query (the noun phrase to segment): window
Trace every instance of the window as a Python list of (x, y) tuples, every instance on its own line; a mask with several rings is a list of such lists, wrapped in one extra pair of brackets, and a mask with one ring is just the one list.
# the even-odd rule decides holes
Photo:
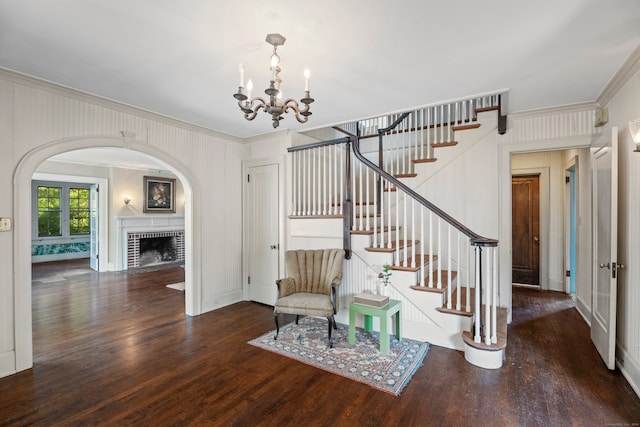
[(71, 183), (64, 183), (40, 181), (33, 183), (35, 198), (34, 202), (37, 207), (35, 222), (37, 226), (37, 236), (41, 238), (54, 237), (60, 238), (89, 235), (90, 231), (90, 185)]
[(57, 236), (61, 236), (61, 218), (62, 214), (61, 203), (61, 187), (37, 186), (37, 201), (38, 211), (37, 215), (38, 233), (38, 237)]
[(89, 191), (87, 188), (69, 188), (69, 230), (71, 235), (89, 234), (90, 230)]

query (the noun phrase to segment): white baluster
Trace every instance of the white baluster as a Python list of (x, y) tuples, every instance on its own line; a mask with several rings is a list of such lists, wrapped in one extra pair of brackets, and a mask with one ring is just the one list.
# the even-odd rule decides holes
[[(391, 202), (393, 193), (390, 190), (387, 194), (387, 209), (388, 207), (387, 216), (387, 224), (386, 226), (388, 231), (385, 235), (384, 230), (386, 225), (382, 224), (381, 230), (382, 234), (387, 236), (387, 241), (386, 248), (392, 248), (392, 234), (390, 231), (392, 225), (391, 222)], [(389, 185), (388, 181), (386, 185)]]
[(447, 308), (450, 309), (452, 308), (452, 258), (451, 235), (451, 227), (449, 224), (447, 227), (447, 254), (448, 258), (447, 283)]
[(492, 331), (491, 342), (496, 345), (497, 342), (497, 308), (498, 300), (497, 302), (498, 292), (497, 288), (498, 280), (498, 263), (497, 248), (492, 246), (491, 250), (493, 257), (493, 268), (492, 287), (493, 291), (492, 295), (493, 299), (492, 308)]
[(363, 185), (364, 187), (363, 179), (364, 181), (363, 174), (363, 169), (365, 166), (361, 163), (359, 163), (358, 172), (358, 184), (359, 188), (357, 201), (354, 206), (354, 210), (359, 208), (360, 212), (359, 213), (359, 223), (358, 230), (364, 230), (364, 221), (363, 198)]
[(373, 224), (373, 247), (377, 248), (381, 247), (378, 238), (378, 227), (377, 214), (376, 216), (378, 204), (380, 204), (380, 208), (381, 215), (380, 220), (383, 221), (384, 207), (382, 203), (383, 198), (382, 196), (380, 201), (377, 200), (377, 187), (375, 187), (377, 176), (374, 176), (374, 188), (373, 195), (374, 205), (373, 203), (374, 209), (374, 213)]
[(462, 289), (461, 285), (462, 281), (463, 264), (461, 256), (461, 244), (460, 242), (462, 237), (462, 233), (457, 233), (458, 238), (457, 239), (457, 287), (456, 285), (457, 290), (456, 297), (456, 310), (461, 311), (461, 297)]
[(471, 285), (471, 269), (472, 265), (471, 258), (472, 257), (471, 246), (467, 244), (465, 247), (466, 252), (467, 268), (467, 277), (466, 300), (466, 311), (469, 312), (471, 311), (471, 297), (470, 293)]
[(442, 245), (441, 219), (438, 216), (438, 224), (437, 231), (438, 235), (437, 240), (438, 261), (437, 274), (437, 288), (442, 290), (442, 257), (443, 259)]
[(370, 169), (366, 167), (366, 174), (365, 172), (366, 182), (366, 191), (363, 209), (366, 217), (366, 225), (365, 229), (370, 231), (370, 206), (369, 202), (370, 198)]
[(481, 342), (480, 330), (481, 316), (481, 311), (480, 296), (481, 292), (480, 285), (480, 267), (481, 253), (480, 255), (481, 248), (475, 245), (475, 296), (474, 317), (475, 321), (474, 336), (474, 342), (479, 343)]
[(307, 216), (311, 215), (311, 212), (309, 200), (309, 181), (310, 177), (309, 166), (309, 150), (304, 150), (303, 153), (303, 161), (302, 159), (304, 170), (304, 174), (302, 175), (304, 178), (302, 185), (303, 199), (303, 210)]
[(485, 290), (485, 325), (484, 329), (485, 335), (484, 340), (487, 345), (491, 345), (491, 317), (492, 295), (493, 289), (491, 281), (492, 277), (492, 271), (491, 252), (489, 249), (486, 254), (486, 271), (484, 283), (486, 283)]
[[(403, 253), (403, 264), (405, 267), (408, 266), (408, 254), (409, 250), (408, 243), (408, 228), (407, 213), (408, 215), (407, 208), (407, 199), (408, 199), (407, 195), (403, 193), (403, 222), (402, 220), (404, 234), (403, 232), (404, 248)], [(399, 194), (399, 189), (398, 192)]]
[[(395, 219), (396, 227), (399, 227), (398, 228), (395, 234), (396, 236), (396, 251), (397, 253), (400, 249), (400, 232), (399, 228), (402, 227), (404, 230), (404, 224), (401, 224), (400, 222), (399, 207), (400, 209), (399, 198), (399, 193), (398, 189), (396, 189), (395, 194)], [(389, 234), (391, 234), (391, 223), (389, 223)]]
[(297, 185), (300, 178), (299, 171), (297, 167), (297, 162), (298, 152), (292, 152), (292, 178), (293, 176), (292, 183), (292, 206), (291, 215), (297, 215)]
[[(412, 256), (410, 257), (411, 263), (411, 268), (416, 268), (416, 253), (417, 247), (416, 236), (415, 219), (416, 213), (415, 208), (415, 204), (416, 200), (413, 198), (411, 198), (411, 231), (412, 235), (411, 239), (413, 243), (411, 252)], [(405, 199), (407, 196), (405, 194)]]
[(323, 175), (321, 184), (323, 192), (323, 199), (322, 214), (327, 216), (328, 210), (327, 212), (328, 202), (327, 183), (328, 179), (327, 170), (327, 159), (328, 161), (327, 150), (331, 147), (327, 146), (323, 146), (323, 157), (322, 161), (323, 169)]
[(447, 104), (447, 135), (448, 133), (447, 139), (449, 142), (453, 141), (452, 121), (451, 112), (451, 110), (452, 106), (451, 103)]
[(336, 199), (336, 195), (334, 191), (335, 172), (336, 146), (332, 145), (330, 147), (328, 163), (328, 183), (327, 181), (329, 204), (329, 215), (336, 215), (336, 210), (338, 206)]
[(343, 204), (344, 202), (342, 194), (344, 187), (343, 182), (344, 154), (346, 151), (346, 145), (341, 145), (337, 147), (337, 155), (335, 161), (334, 169), (335, 173), (334, 186), (334, 192), (336, 196), (338, 203), (337, 214), (343, 214)]
[(425, 253), (425, 244), (424, 221), (424, 207), (419, 206), (420, 214), (420, 222), (421, 238), (420, 263), (420, 278), (419, 282), (420, 286), (424, 286), (426, 277), (425, 274), (425, 257), (424, 259)]
[(433, 212), (429, 210), (429, 270), (428, 285), (430, 288), (434, 288), (433, 279), (433, 269), (434, 265), (433, 254), (433, 244), (434, 240), (433, 231)]

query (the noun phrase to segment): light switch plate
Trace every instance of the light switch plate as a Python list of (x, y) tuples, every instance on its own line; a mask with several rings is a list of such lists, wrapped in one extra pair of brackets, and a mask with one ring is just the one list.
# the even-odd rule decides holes
[(11, 218), (0, 218), (0, 232), (5, 231), (10, 231), (12, 226), (12, 223)]

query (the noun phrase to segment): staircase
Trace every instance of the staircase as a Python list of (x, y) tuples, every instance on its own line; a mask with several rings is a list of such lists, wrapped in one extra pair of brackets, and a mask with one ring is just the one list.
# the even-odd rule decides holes
[(486, 368), (501, 368), (506, 346), (506, 309), (497, 307), (498, 283), (497, 241), (480, 236), (426, 199), (432, 177), (492, 132), (504, 132), (505, 117), (500, 114), (501, 99), (507, 94), (501, 93), (430, 106), (413, 111), (344, 124), (335, 129), (347, 137), (290, 148), (293, 168), (291, 235), (304, 236), (304, 246), (326, 247), (331, 239), (341, 238), (349, 260), (345, 265), (345, 277), (340, 291), (341, 309), (337, 315), (339, 322), (348, 323), (347, 308), (354, 294), (377, 289), (379, 285), (378, 275), (384, 265), (389, 265), (392, 272), (391, 283), (385, 290), (391, 298), (403, 301), (403, 336), (463, 351), (468, 362)]

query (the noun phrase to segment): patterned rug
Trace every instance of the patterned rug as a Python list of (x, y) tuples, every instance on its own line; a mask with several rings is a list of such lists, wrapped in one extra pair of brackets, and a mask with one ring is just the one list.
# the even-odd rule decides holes
[(299, 320), (299, 325), (292, 323), (281, 328), (277, 341), (273, 339), (275, 330), (248, 342), (253, 345), (365, 384), (385, 392), (398, 396), (420, 366), (428, 350), (429, 344), (406, 339), (399, 341), (393, 336), (391, 337), (390, 352), (386, 355), (379, 352), (379, 332), (368, 333), (356, 327), (356, 344), (352, 345), (348, 344), (348, 326), (338, 323), (338, 330), (333, 330), (334, 348), (327, 348), (327, 320), (313, 317), (305, 317)]

